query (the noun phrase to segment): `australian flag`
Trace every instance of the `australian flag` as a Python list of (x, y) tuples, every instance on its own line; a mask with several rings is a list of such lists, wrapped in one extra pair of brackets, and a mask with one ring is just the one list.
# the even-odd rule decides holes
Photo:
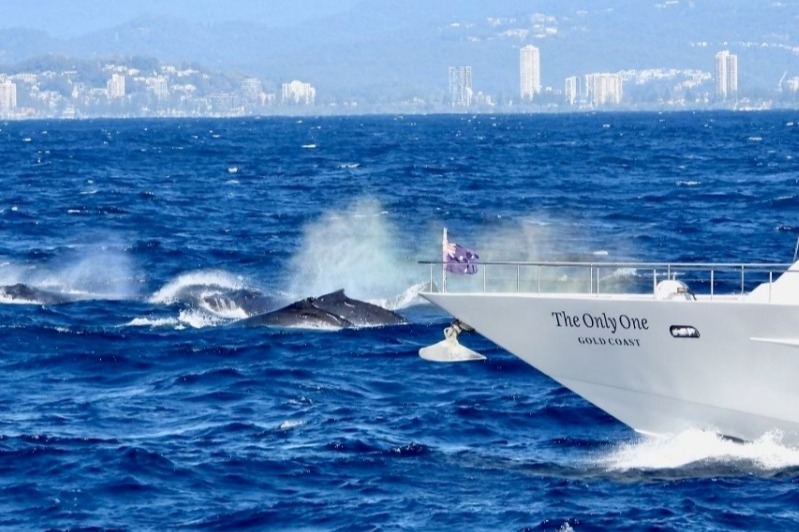
[(446, 242), (444, 246), (443, 260), (445, 264), (446, 271), (457, 274), (474, 274), (478, 271), (476, 263), (479, 257), (475, 252), (469, 249), (452, 242)]

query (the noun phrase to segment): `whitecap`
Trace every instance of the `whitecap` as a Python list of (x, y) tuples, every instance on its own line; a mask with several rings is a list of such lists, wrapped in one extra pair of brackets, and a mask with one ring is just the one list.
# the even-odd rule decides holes
[(201, 293), (199, 297), (199, 307), (210, 314), (226, 319), (234, 320), (243, 319), (249, 317), (246, 311), (240, 307), (233, 301), (229, 301), (227, 305), (219, 304), (212, 308), (207, 302), (207, 298), (216, 294), (217, 292), (213, 290), (208, 290), (210, 291)]
[(181, 291), (192, 286), (201, 286), (216, 287), (234, 290), (244, 288), (244, 284), (242, 278), (221, 270), (199, 270), (182, 274), (167, 284), (156, 292), (149, 298), (149, 302), (155, 304), (171, 304), (178, 301)]
[(200, 329), (208, 327), (214, 327), (225, 321), (220, 318), (209, 314), (202, 310), (190, 309), (180, 311), (178, 320), (181, 324), (189, 326), (196, 329)]
[(306, 422), (302, 420), (285, 420), (279, 425), (279, 430), (286, 431), (306, 424)]
[(427, 288), (429, 283), (423, 282), (411, 286), (394, 298), (368, 300), (367, 302), (380, 306), (388, 310), (393, 310), (403, 309), (411, 306), (420, 304), (426, 302), (418, 294), (426, 288)]
[(14, 305), (12, 304), (23, 305), (29, 305), (42, 304), (38, 301), (34, 300), (28, 300), (20, 298), (12, 298), (1, 292), (0, 293), (0, 304), (7, 304)]
[(674, 435), (665, 437), (643, 437), (635, 442), (622, 444), (597, 460), (598, 464), (611, 471), (666, 469), (675, 469), (698, 463), (751, 464), (761, 470), (774, 470), (799, 466), (799, 448), (787, 445), (782, 440), (782, 434), (778, 432), (770, 432), (754, 441), (742, 443), (724, 438), (714, 432), (691, 429)]
[(138, 327), (174, 327), (180, 324), (179, 320), (171, 317), (165, 318), (158, 318), (138, 317), (125, 324), (125, 326)]

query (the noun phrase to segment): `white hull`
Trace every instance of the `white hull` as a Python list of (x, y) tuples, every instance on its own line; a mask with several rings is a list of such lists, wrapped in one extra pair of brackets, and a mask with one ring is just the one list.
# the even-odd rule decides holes
[(759, 302), (746, 296), (718, 297), (695, 300), (657, 300), (651, 295), (544, 294), (530, 293), (426, 293), (422, 295), (503, 348), (639, 432), (650, 434), (676, 433), (689, 428), (705, 429), (743, 440), (752, 440), (770, 431), (781, 430), (786, 442), (799, 442), (799, 305)]

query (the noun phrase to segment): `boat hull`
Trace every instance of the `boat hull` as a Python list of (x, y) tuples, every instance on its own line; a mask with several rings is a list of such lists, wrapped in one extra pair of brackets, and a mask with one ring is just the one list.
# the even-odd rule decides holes
[(780, 431), (785, 441), (799, 442), (799, 307), (720, 298), (704, 301), (660, 301), (651, 297), (627, 298), (608, 296), (570, 296), (561, 294), (423, 293), (425, 298), (476, 329), (479, 333), (637, 431), (648, 434), (674, 434), (689, 428), (711, 430), (736, 439), (753, 440), (771, 431)]

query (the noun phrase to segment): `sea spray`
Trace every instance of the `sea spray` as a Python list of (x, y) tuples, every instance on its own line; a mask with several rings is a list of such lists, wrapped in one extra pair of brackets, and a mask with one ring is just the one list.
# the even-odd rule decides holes
[(421, 269), (406, 242), (401, 239), (388, 214), (375, 199), (358, 199), (343, 210), (332, 210), (324, 213), (317, 219), (304, 227), (301, 244), (296, 254), (292, 257), (289, 267), (292, 273), (287, 291), (297, 297), (317, 296), (343, 288), (349, 297), (371, 300), (398, 296), (410, 286), (419, 282)]
[(78, 246), (62, 255), (58, 255), (46, 262), (35, 264), (6, 263), (0, 270), (0, 284), (5, 285), (20, 283), (54, 292), (73, 295), (80, 299), (97, 299), (120, 300), (137, 299), (139, 290), (139, 276), (132, 257), (120, 246), (98, 245), (96, 246)]

